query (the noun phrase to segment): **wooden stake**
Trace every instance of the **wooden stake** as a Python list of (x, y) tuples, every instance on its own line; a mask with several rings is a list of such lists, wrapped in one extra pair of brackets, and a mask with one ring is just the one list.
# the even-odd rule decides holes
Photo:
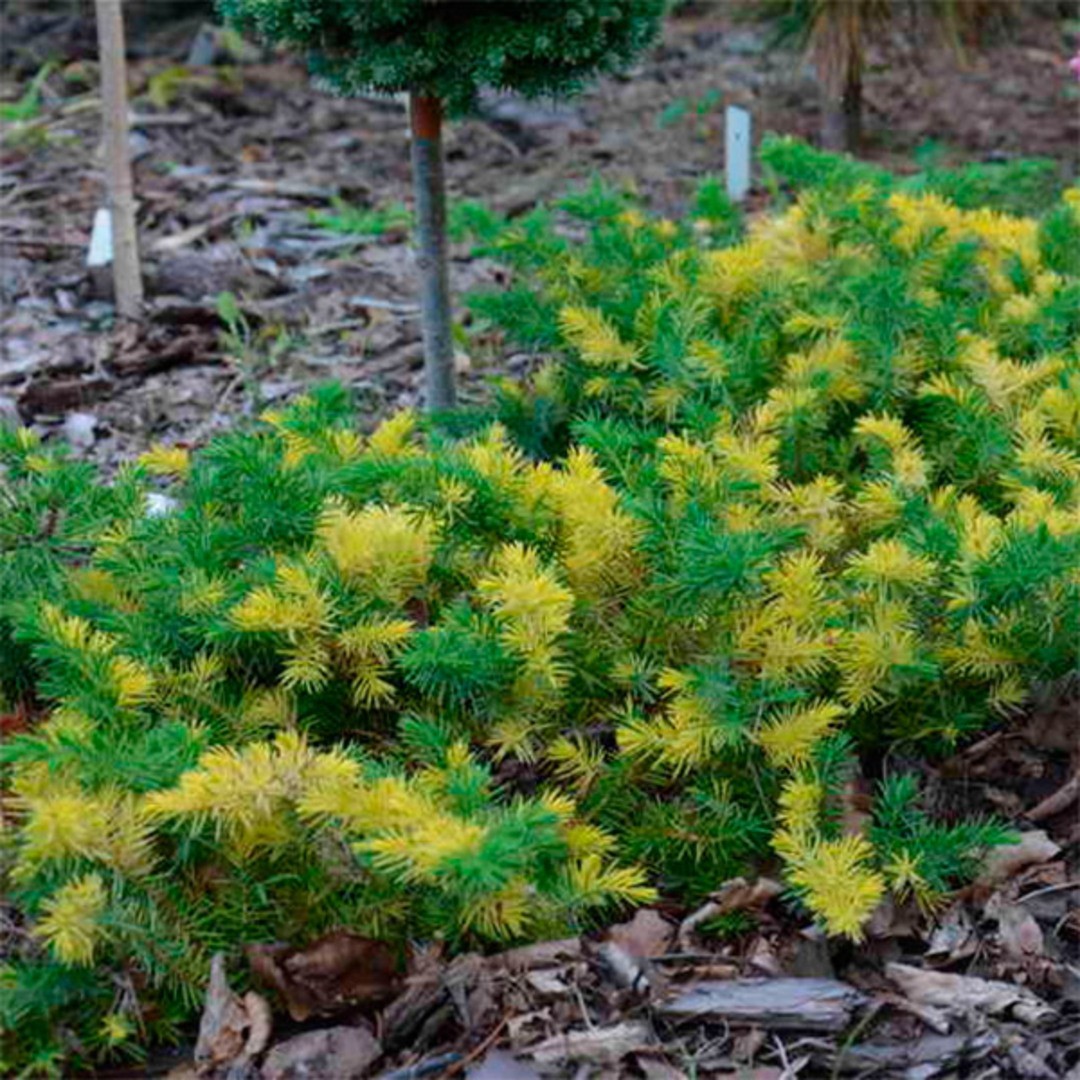
[(111, 223), (113, 274), (116, 310), (121, 317), (132, 319), (141, 318), (143, 287), (139, 257), (129, 143), (126, 55), (121, 0), (95, 0), (100, 65), (107, 200)]
[(417, 223), (418, 260), (421, 282), (421, 300), (427, 408), (432, 411), (452, 408), (456, 401), (447, 256), (446, 200), (442, 142), (442, 103), (438, 98), (414, 92), (410, 96), (411, 152)]

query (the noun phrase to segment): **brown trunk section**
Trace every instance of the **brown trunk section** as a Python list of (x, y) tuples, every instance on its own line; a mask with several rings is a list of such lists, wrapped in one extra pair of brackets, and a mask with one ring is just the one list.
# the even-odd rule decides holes
[(859, 150), (862, 137), (862, 81), (858, 70), (849, 72), (840, 95), (834, 95), (824, 90), (821, 140), (824, 148), (831, 151), (853, 153)]
[(417, 225), (418, 265), (420, 276), (427, 409), (434, 411), (451, 408), (456, 404), (451, 313), (448, 278), (445, 183), (442, 142), (442, 102), (436, 97), (414, 92), (410, 95), (411, 149)]

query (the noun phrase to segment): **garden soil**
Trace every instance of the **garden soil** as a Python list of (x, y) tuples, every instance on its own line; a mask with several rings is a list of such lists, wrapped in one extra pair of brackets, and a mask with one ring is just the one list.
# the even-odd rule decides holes
[[(4, 56), (8, 75), (26, 78), (54, 44), (74, 59), (47, 77), (38, 116), (0, 144), (0, 414), (26, 422), (108, 466), (158, 440), (198, 445), (223, 426), (320, 380), (337, 379), (356, 388), (368, 418), (420, 400), (421, 352), (411, 247), (405, 229), (391, 229), (369, 243), (313, 229), (308, 214), (338, 196), (359, 207), (410, 201), (406, 116), (398, 99), (336, 99), (312, 87), (300, 65), (247, 47), (229, 52), (204, 27), (202, 9), (178, 4), (142, 5), (132, 42), (133, 148), (142, 245), (150, 303), (141, 329), (114, 328), (106, 281), (90, 279), (85, 264), (93, 216), (103, 197), (92, 25), (70, 4), (63, 19), (16, 0), (5, 5)], [(484, 116), (452, 125), (446, 147), (451, 198), (477, 198), (512, 216), (598, 176), (638, 192), (657, 211), (678, 216), (699, 177), (723, 169), (723, 112), (729, 103), (750, 109), (756, 138), (769, 130), (813, 138), (819, 122), (812, 71), (799, 53), (773, 45), (769, 31), (738, 17), (738, 4), (696, 4), (668, 21), (663, 39), (627, 77), (606, 79), (579, 99), (558, 107), (493, 96), (484, 102)], [(900, 28), (871, 55), (866, 81), (867, 156), (894, 168), (913, 169), (915, 153), (935, 145), (943, 163), (1047, 155), (1075, 175), (1080, 157), (1080, 106), (1067, 64), (1073, 30), (1056, 4), (1028, 3), (1021, 18), (978, 51), (914, 47)], [(482, 397), (491, 374), (519, 374), (534, 363), (460, 310), (460, 367), (466, 401)], [(459, 245), (453, 249), (452, 281), (456, 296), (502, 281), (501, 269)], [(236, 295), (248, 321), (244, 341), (223, 341), (214, 298), (223, 291)], [(754, 191), (750, 211), (767, 203), (767, 192)], [(20, 93), (11, 81), (3, 89), (9, 101)], [(189, 56), (212, 63), (189, 67)]]

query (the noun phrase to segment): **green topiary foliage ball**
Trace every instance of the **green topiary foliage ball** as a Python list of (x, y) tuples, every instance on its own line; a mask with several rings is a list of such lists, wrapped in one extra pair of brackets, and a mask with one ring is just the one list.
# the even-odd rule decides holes
[(481, 86), (513, 90), (528, 96), (574, 94), (588, 77), (625, 67), (656, 35), (666, 0), (219, 0), (219, 9), (229, 21), (268, 40), (308, 52), (314, 72), (342, 93), (419, 91), (442, 99), (453, 114), (471, 111)]

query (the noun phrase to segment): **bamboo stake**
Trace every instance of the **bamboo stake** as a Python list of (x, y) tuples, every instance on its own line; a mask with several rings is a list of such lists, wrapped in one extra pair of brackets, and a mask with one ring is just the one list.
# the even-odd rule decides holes
[(417, 219), (418, 261), (421, 280), (421, 299), (427, 409), (432, 411), (453, 408), (456, 399), (447, 258), (446, 201), (442, 141), (442, 103), (438, 98), (414, 92), (410, 96), (411, 155)]
[(129, 143), (126, 55), (121, 0), (95, 0), (102, 93), (102, 104), (107, 200), (111, 221), (113, 276), (116, 308), (119, 316), (137, 320), (141, 315), (143, 288), (139, 256)]

